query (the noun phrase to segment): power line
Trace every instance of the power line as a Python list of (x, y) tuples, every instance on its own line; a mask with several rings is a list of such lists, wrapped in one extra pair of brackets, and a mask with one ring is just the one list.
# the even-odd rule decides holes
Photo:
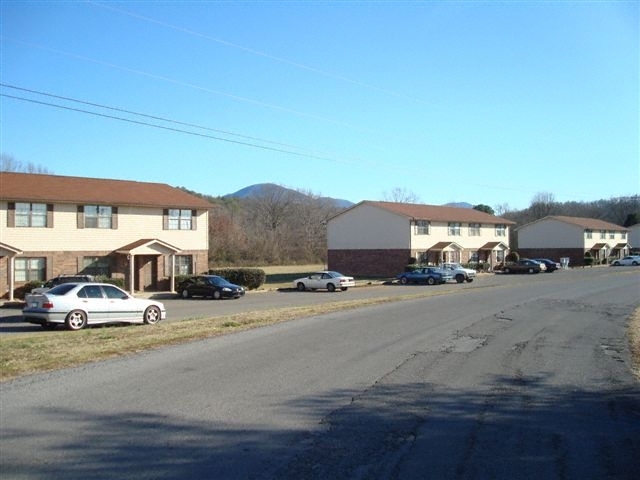
[(26, 102), (77, 112), (130, 123), (140, 125), (152, 127), (169, 131), (186, 134), (203, 138), (211, 139), (271, 151), (309, 158), (322, 160), (335, 161), (334, 159), (315, 155), (261, 145), (219, 137), (212, 135), (195, 132), (131, 119), (76, 108), (17, 96), (1, 93), (0, 96)]

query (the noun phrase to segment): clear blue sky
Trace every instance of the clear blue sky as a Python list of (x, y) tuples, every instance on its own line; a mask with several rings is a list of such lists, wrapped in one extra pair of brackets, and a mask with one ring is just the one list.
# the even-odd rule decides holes
[[(396, 187), (416, 194), (422, 203), (439, 204), (454, 201), (525, 208), (537, 192), (551, 192), (557, 201), (588, 201), (635, 194), (640, 192), (639, 127), (639, 1), (437, 1), (179, 2), (175, 1), (59, 2), (1, 0), (1, 152), (22, 163), (43, 166), (54, 174), (160, 182), (215, 196), (229, 194), (252, 184), (269, 182), (355, 202), (382, 199)], [(69, 107), (160, 126), (164, 129), (78, 112)], [(52, 97), (43, 93), (165, 119), (171, 122)]]

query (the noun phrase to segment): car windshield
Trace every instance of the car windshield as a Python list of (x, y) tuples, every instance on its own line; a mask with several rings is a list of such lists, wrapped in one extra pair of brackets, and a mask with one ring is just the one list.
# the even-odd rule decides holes
[(225, 286), (232, 285), (232, 284), (222, 277), (216, 276), (210, 276), (212, 277), (207, 277), (207, 282), (212, 285), (217, 286)]
[(47, 292), (48, 295), (64, 295), (74, 288), (77, 284), (71, 283), (64, 283), (66, 284), (61, 284), (56, 286), (49, 290)]

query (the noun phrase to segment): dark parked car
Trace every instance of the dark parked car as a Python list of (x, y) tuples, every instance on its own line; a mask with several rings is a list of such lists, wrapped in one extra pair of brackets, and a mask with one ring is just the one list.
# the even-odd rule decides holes
[(199, 297), (210, 298), (214, 299), (231, 298), (237, 299), (245, 294), (245, 288), (231, 283), (222, 277), (214, 275), (202, 275), (189, 278), (180, 284), (177, 289), (182, 298)]
[(34, 288), (30, 293), (34, 294), (38, 294), (43, 293), (58, 285), (67, 283), (88, 282), (95, 282), (93, 275), (76, 274), (74, 275), (60, 275), (49, 280), (40, 287)]
[(503, 272), (507, 274), (512, 273), (540, 273), (544, 269), (542, 264), (537, 261), (529, 259), (521, 259), (516, 262), (506, 263), (502, 269)]
[(430, 285), (439, 284), (443, 284), (450, 280), (454, 279), (452, 272), (432, 267), (420, 267), (422, 268), (417, 268), (409, 272), (404, 272), (396, 276), (401, 284), (405, 285), (409, 283), (424, 283)]
[(552, 261), (552, 260), (544, 258), (537, 258), (539, 259), (534, 259), (534, 260), (543, 264), (546, 266), (546, 272), (549, 273), (553, 272), (556, 270), (560, 269), (561, 267), (560, 263)]

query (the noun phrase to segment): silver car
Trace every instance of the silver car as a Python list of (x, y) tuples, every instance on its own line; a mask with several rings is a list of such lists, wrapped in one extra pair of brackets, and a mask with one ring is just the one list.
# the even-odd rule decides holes
[(28, 295), (22, 313), (26, 322), (39, 324), (44, 328), (54, 328), (58, 325), (64, 324), (69, 330), (80, 330), (88, 325), (114, 323), (137, 323), (154, 324), (161, 320), (166, 318), (166, 311), (164, 306), (161, 302), (133, 297), (121, 289), (111, 284), (82, 282), (61, 284), (41, 294)]

